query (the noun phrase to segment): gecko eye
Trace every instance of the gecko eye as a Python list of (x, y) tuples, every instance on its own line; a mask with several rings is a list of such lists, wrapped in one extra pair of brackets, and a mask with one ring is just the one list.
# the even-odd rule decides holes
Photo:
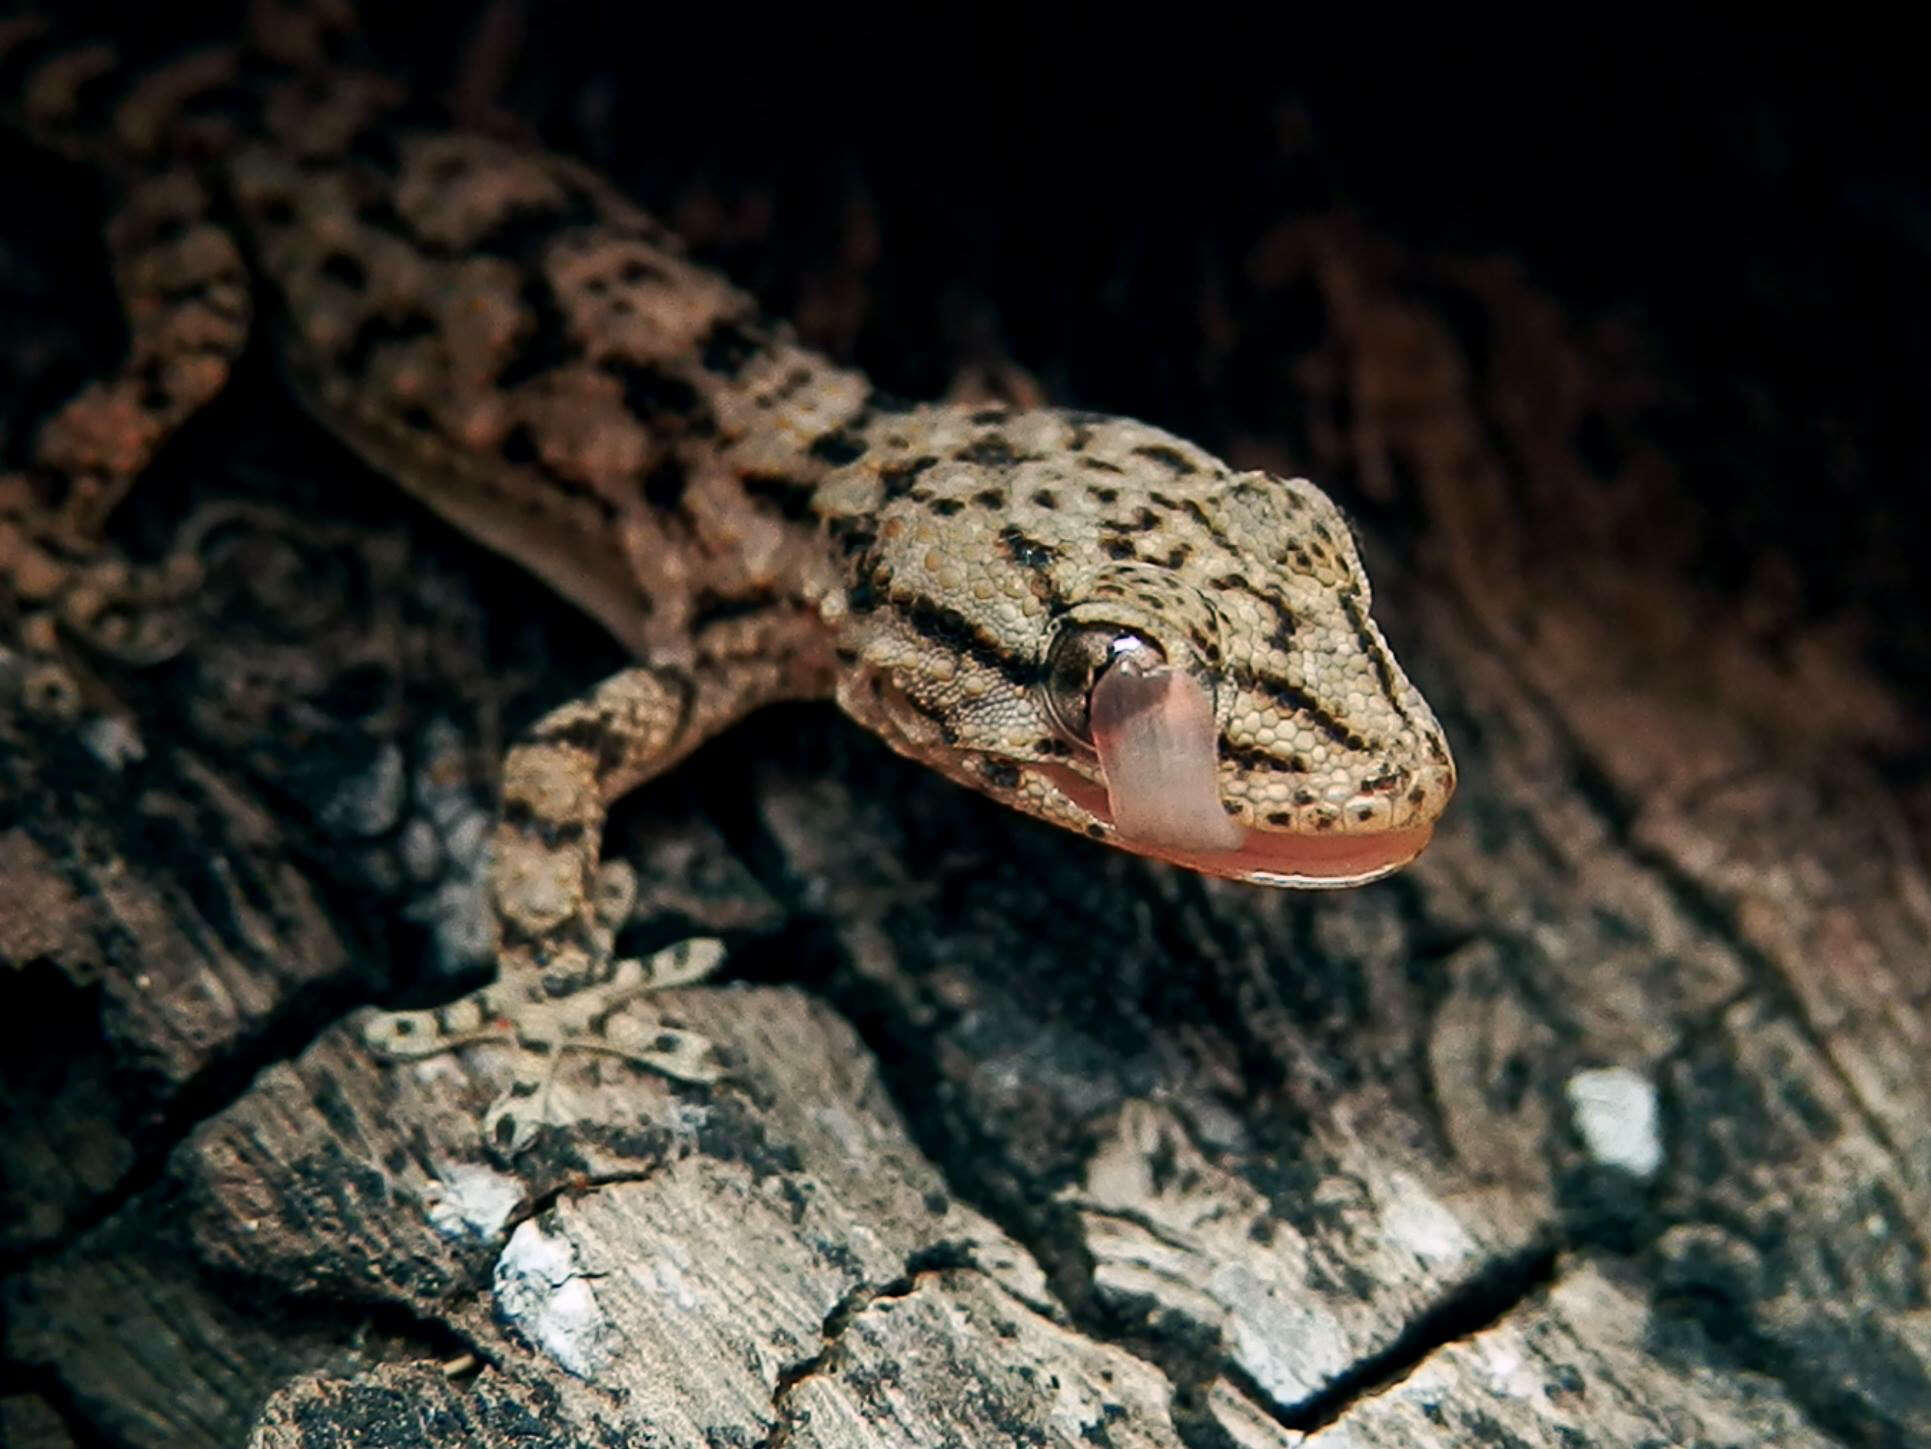
[(1068, 739), (1091, 749), (1090, 697), (1095, 682), (1108, 668), (1129, 657), (1142, 669), (1166, 662), (1164, 652), (1146, 637), (1117, 625), (1074, 625), (1062, 630), (1049, 647), (1041, 690), (1045, 707), (1054, 724)]

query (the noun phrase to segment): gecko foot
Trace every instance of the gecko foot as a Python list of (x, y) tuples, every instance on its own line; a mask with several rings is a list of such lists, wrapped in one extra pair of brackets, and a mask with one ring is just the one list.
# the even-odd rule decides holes
[(711, 1084), (725, 1075), (708, 1040), (692, 1033), (620, 1013), (635, 997), (700, 980), (712, 972), (725, 954), (721, 941), (695, 937), (645, 958), (615, 961), (606, 979), (559, 997), (546, 997), (536, 986), (523, 993), (496, 983), (440, 1008), (381, 1014), (364, 1026), (364, 1042), (374, 1053), (392, 1060), (426, 1059), (476, 1042), (507, 1042), (515, 1047), (510, 1084), (485, 1113), (484, 1141), (498, 1157), (510, 1159), (530, 1145), (540, 1127), (553, 1123), (553, 1091), (565, 1053), (588, 1052), (615, 1057), (680, 1081)]

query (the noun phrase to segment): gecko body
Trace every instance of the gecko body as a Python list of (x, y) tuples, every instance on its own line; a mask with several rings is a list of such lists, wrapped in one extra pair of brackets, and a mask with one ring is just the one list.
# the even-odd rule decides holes
[(121, 201), (108, 229), (132, 340), (123, 369), (79, 396), (43, 428), (30, 475), (0, 486), (0, 560), (19, 595), (60, 603), (87, 571), (100, 523), (168, 432), (219, 389), (260, 312), (292, 388), (322, 423), (429, 507), (566, 595), (626, 645), (638, 663), (545, 718), (506, 758), (492, 878), (501, 939), (498, 982), (447, 1008), (378, 1017), (368, 1039), (388, 1055), (422, 1055), (477, 1038), (515, 1038), (533, 1061), (490, 1115), (494, 1141), (519, 1146), (543, 1114), (529, 1110), (566, 1048), (603, 1049), (686, 1078), (713, 1074), (701, 1041), (631, 1025), (616, 1009), (640, 993), (708, 970), (715, 943), (687, 943), (645, 963), (612, 960), (623, 873), (600, 865), (600, 831), (610, 803), (752, 709), (777, 699), (827, 696), (892, 747), (954, 780), (1080, 835), (1232, 879), (1295, 885), (1354, 884), (1393, 871), (1421, 850), (1455, 783), (1443, 733), (1370, 619), (1370, 588), (1343, 517), (1309, 482), (1244, 471), (1142, 422), (1067, 411), (899, 402), (805, 348), (592, 171), (526, 145), (403, 124), (400, 89), (386, 78), (325, 62), (328, 10), (265, 10), (251, 49), (205, 51), (145, 77), (121, 78), (108, 51), (39, 57), (33, 28), (0, 29), (0, 62), (21, 77), (21, 113), (37, 136), (111, 169)]

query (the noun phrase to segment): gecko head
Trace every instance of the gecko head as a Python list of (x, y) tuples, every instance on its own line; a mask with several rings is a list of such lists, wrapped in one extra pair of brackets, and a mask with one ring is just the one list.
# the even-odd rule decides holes
[(1235, 471), (1182, 441), (1138, 423), (1079, 415), (934, 409), (901, 449), (872, 455), (827, 495), (850, 510), (831, 522), (853, 563), (842, 622), (840, 703), (899, 750), (1021, 810), (1099, 840), (1209, 874), (1272, 885), (1351, 886), (1390, 873), (1418, 855), (1455, 786), (1455, 770), (1438, 722), (1392, 656), (1369, 614), (1370, 590), (1348, 527), (1335, 506), (1309, 482)]

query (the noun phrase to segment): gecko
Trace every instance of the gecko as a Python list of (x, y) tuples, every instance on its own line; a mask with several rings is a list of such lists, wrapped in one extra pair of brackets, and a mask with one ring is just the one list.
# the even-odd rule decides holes
[(687, 940), (647, 960), (614, 958), (635, 881), (600, 845), (610, 806), (752, 710), (777, 700), (827, 698), (898, 753), (1071, 835), (1068, 851), (1117, 847), (1207, 875), (1270, 886), (1337, 887), (1380, 879), (1421, 852), (1456, 784), (1443, 729), (1384, 642), (1350, 525), (1313, 482), (1237, 468), (1159, 427), (1066, 409), (901, 401), (815, 352), (587, 166), (518, 141), (420, 123), (397, 81), (340, 60), (346, 13), (328, 2), (257, 5), (249, 38), (138, 72), (104, 45), (61, 51), (38, 22), (0, 22), (0, 90), (31, 137), (111, 178), (109, 249), (130, 332), (125, 358), (46, 421), (23, 471), (0, 478), (0, 576), (25, 610), (27, 647), (52, 659), (69, 637), (138, 658), (168, 647), (124, 624), (193, 588), (192, 566), (131, 570), (102, 544), (101, 526), (165, 438), (221, 390), (251, 336), (262, 332), (291, 391), (324, 427), (430, 509), (565, 597), (628, 648), (633, 664), (539, 720), (503, 759), (491, 871), (497, 978), (447, 1007), (376, 1015), (363, 1036), (383, 1058), (422, 1058), (485, 1039), (516, 1046), (510, 1086), (484, 1115), (484, 1141), (514, 1153), (549, 1119), (551, 1082), (567, 1052), (603, 1052), (686, 1081), (718, 1077), (708, 1042), (620, 1008), (714, 969), (723, 946)]

